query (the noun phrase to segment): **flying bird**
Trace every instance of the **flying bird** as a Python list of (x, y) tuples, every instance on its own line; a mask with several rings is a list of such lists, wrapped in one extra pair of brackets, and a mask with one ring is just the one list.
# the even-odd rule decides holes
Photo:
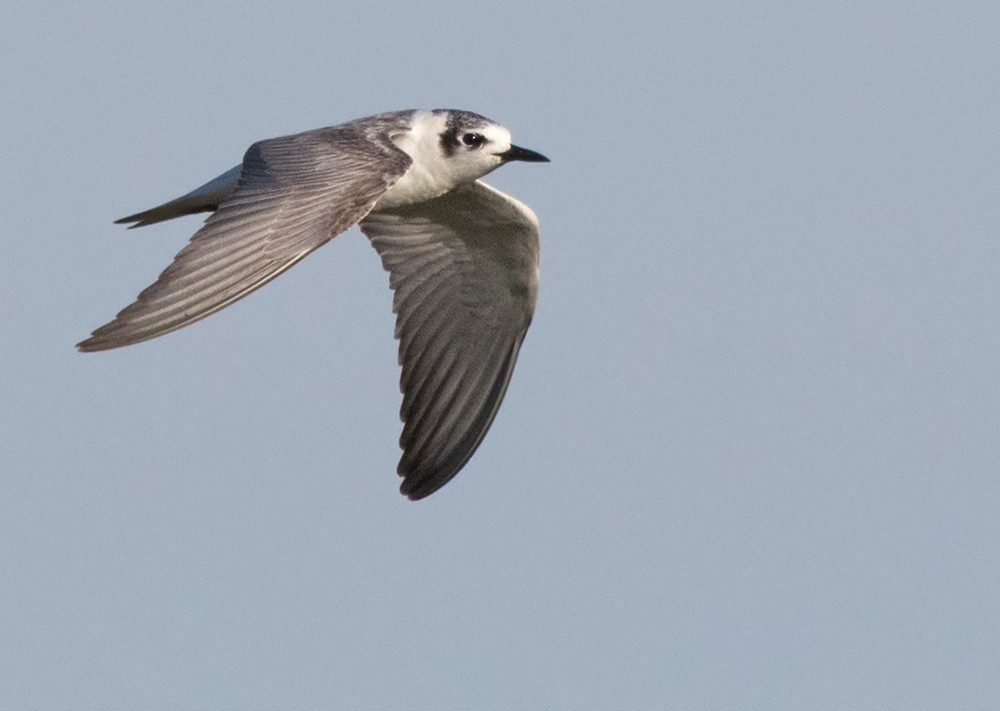
[(237, 166), (179, 198), (115, 221), (135, 228), (198, 212), (212, 213), (160, 276), (112, 320), (76, 346), (82, 351), (100, 351), (138, 343), (184, 327), (230, 305), (273, 279), (355, 223), (369, 239), (389, 274), (401, 366), (401, 492), (414, 501), (432, 494), (456, 475), (474, 453), (492, 423), (503, 398), (536, 304), (538, 277), (538, 220), (530, 208), (478, 179), (510, 161), (548, 162), (543, 155), (512, 144), (508, 129), (471, 111), (440, 110), (387, 112), (338, 125), (253, 143)]

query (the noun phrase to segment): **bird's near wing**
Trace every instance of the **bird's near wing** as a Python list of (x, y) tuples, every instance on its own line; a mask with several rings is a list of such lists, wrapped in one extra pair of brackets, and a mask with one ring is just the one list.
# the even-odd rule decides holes
[(411, 165), (411, 159), (391, 143), (352, 124), (257, 142), (245, 154), (238, 186), (200, 228), (153, 285), (142, 291), (135, 302), (77, 346), (84, 352), (121, 347), (162, 335), (205, 317), (246, 296), (361, 219)]
[(415, 500), (429, 495), (449, 481), (471, 457), (491, 425), (507, 387), (522, 342), (533, 313), (537, 294), (538, 222), (530, 209), (512, 198), (478, 181), (428, 202), (370, 213), (359, 225), (379, 253), (393, 289), (403, 397), (401, 415), (404, 425), (400, 440), (403, 453), (398, 468), (402, 493)]

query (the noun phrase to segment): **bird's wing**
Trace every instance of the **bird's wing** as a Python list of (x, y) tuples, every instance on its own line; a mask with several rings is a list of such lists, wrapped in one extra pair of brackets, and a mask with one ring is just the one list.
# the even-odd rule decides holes
[(394, 297), (403, 401), (400, 414), (404, 424), (399, 446), (404, 450), (398, 467), (402, 493), (415, 500), (429, 495), (449, 481), (471, 457), (489, 428), (504, 395), (534, 309), (537, 294), (538, 222), (529, 207), (477, 180), (428, 202), (370, 213), (359, 225), (379, 254), (389, 275)]
[(245, 154), (238, 186), (200, 228), (153, 285), (142, 291), (135, 302), (77, 346), (84, 352), (121, 347), (162, 335), (205, 317), (246, 296), (361, 219), (411, 165), (411, 159), (381, 134), (366, 133), (361, 127), (350, 124), (257, 142)]

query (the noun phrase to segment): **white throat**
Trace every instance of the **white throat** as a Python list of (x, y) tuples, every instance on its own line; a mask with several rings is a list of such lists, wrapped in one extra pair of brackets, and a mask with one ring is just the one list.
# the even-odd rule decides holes
[(383, 196), (376, 205), (377, 209), (421, 202), (437, 197), (453, 189), (459, 183), (442, 151), (440, 135), (446, 130), (447, 115), (443, 113), (438, 114), (428, 111), (416, 111), (410, 129), (391, 137), (396, 146), (409, 155), (413, 162), (409, 169)]

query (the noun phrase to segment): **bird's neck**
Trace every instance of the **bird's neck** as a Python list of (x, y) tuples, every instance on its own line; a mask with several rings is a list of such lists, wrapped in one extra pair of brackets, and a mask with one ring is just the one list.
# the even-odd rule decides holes
[(454, 188), (458, 182), (443, 154), (440, 135), (446, 130), (446, 116), (428, 111), (416, 111), (410, 129), (392, 137), (393, 143), (412, 158), (412, 165), (407, 171), (385, 194), (376, 205), (376, 209), (422, 202), (439, 196)]

